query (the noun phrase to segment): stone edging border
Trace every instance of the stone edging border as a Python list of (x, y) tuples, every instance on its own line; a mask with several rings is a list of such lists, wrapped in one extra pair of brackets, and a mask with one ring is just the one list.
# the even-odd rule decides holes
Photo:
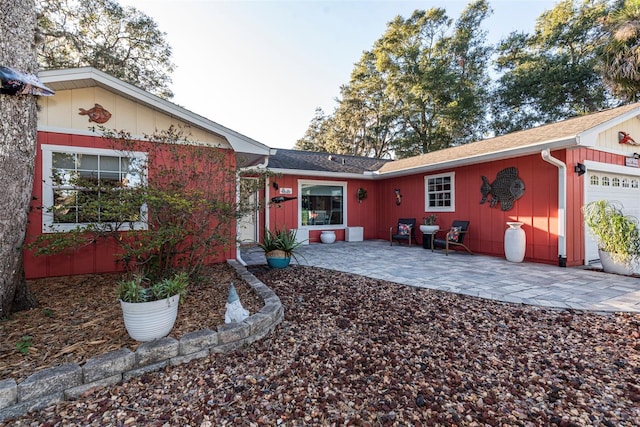
[(44, 369), (31, 375), (18, 385), (14, 379), (0, 379), (0, 421), (21, 416), (31, 411), (41, 409), (66, 400), (78, 398), (89, 390), (113, 385), (125, 380), (171, 365), (177, 365), (208, 356), (213, 353), (227, 353), (254, 342), (266, 336), (284, 317), (284, 310), (278, 296), (236, 260), (227, 261), (263, 300), (264, 305), (260, 311), (250, 316), (241, 323), (217, 325), (217, 332), (205, 329), (186, 334), (179, 340), (169, 337), (141, 344), (134, 352), (127, 348), (113, 351), (91, 358), (82, 366), (75, 363)]

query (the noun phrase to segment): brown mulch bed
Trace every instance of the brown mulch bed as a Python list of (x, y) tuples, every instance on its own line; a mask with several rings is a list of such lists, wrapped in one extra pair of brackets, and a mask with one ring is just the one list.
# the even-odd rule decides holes
[(87, 394), (81, 399), (47, 408), (8, 423), (17, 426), (48, 425), (141, 425), (164, 426), (284, 425), (437, 426), (640, 426), (640, 314), (602, 314), (555, 310), (489, 301), (472, 297), (416, 288), (310, 267), (294, 266), (284, 270), (258, 269), (255, 274), (279, 295), (285, 308), (285, 320), (267, 337), (231, 354), (214, 354), (181, 366), (174, 366)]
[[(92, 357), (125, 347), (135, 350), (140, 343), (130, 338), (125, 329), (119, 304), (116, 298), (117, 283), (122, 274), (104, 274), (46, 278), (28, 281), (29, 286), (39, 303), (39, 307), (31, 310), (14, 314), (9, 320), (0, 320), (0, 379), (11, 378), (19, 382), (40, 369), (74, 362), (82, 364)], [(185, 302), (180, 304), (177, 321), (170, 335), (178, 340), (184, 334), (206, 328), (216, 330), (217, 325), (223, 324), (230, 281), (234, 283), (244, 308), (254, 314), (262, 308), (262, 301), (227, 263), (205, 268), (202, 282), (189, 285)], [(26, 355), (17, 349), (17, 343), (26, 342), (22, 337), (30, 337), (31, 344)]]

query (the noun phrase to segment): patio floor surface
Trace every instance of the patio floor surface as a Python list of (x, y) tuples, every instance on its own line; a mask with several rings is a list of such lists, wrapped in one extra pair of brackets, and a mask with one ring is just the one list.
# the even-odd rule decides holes
[[(300, 264), (340, 271), (412, 286), (445, 291), (506, 302), (568, 309), (611, 312), (640, 312), (640, 278), (616, 275), (581, 267), (563, 268), (557, 266), (527, 262), (513, 263), (502, 258), (456, 252), (446, 256), (443, 250), (432, 252), (419, 246), (396, 245), (390, 246), (388, 241), (368, 240), (363, 242), (336, 242), (332, 244), (311, 244), (300, 247), (298, 259)], [(267, 264), (263, 251), (257, 247), (243, 247), (242, 252), (243, 261), (249, 265)]]

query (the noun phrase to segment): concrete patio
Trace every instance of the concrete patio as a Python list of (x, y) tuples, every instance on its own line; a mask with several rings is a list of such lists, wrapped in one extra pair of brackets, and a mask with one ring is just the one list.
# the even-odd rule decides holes
[[(390, 246), (388, 241), (371, 240), (362, 242), (338, 242), (331, 244), (313, 244), (302, 246), (299, 250), (298, 260), (300, 264), (340, 271), (417, 287), (440, 290), (511, 303), (518, 303), (548, 307), (607, 312), (640, 312), (640, 278), (614, 275), (579, 267), (567, 268), (529, 262), (512, 263), (500, 258), (456, 252), (446, 257), (443, 250), (432, 252), (419, 246), (396, 245)], [(249, 265), (267, 264), (263, 252), (259, 247), (246, 247), (242, 249), (242, 260)]]

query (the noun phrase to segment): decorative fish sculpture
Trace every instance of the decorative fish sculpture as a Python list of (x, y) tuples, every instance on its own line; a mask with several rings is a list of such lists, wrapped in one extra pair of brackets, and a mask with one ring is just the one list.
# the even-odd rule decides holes
[(482, 194), (482, 198), (479, 204), (484, 204), (491, 195), (489, 203), (490, 207), (495, 207), (499, 201), (503, 212), (509, 210), (513, 207), (515, 201), (523, 196), (525, 188), (524, 182), (518, 176), (517, 168), (513, 167), (508, 167), (497, 173), (494, 183), (490, 183), (486, 177), (482, 175), (482, 184), (480, 190)]
[(105, 109), (99, 104), (95, 104), (93, 108), (86, 110), (82, 108), (79, 108), (80, 112), (77, 114), (82, 115), (89, 115), (89, 122), (94, 122), (100, 124), (106, 123), (111, 117), (111, 113)]

